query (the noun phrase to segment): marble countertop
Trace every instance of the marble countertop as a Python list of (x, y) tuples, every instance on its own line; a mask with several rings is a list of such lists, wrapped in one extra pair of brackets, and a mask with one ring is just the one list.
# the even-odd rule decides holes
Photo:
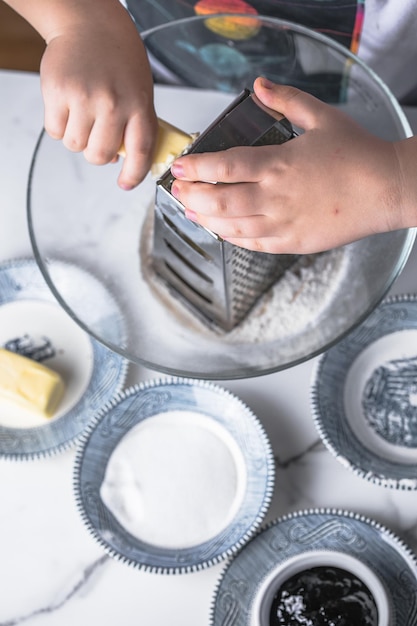
[[(209, 622), (209, 610), (216, 583), (224, 565), (217, 565), (197, 573), (167, 576), (144, 572), (110, 558), (88, 533), (78, 513), (74, 499), (72, 481), (75, 449), (51, 457), (30, 461), (11, 461), (0, 459), (0, 579), (1, 583), (0, 626), (16, 626), (20, 624), (35, 626), (91, 624), (132, 626), (138, 624), (149, 626), (206, 626)], [(222, 382), (248, 404), (263, 423), (272, 443), (276, 460), (276, 488), (267, 520), (292, 512), (315, 507), (327, 507), (352, 511), (374, 519), (398, 534), (412, 549), (417, 551), (417, 499), (414, 492), (395, 491), (369, 483), (345, 469), (327, 450), (321, 442), (314, 426), (310, 408), (310, 383), (315, 359), (282, 372), (253, 379)], [(0, 77), (0, 261), (32, 256), (26, 221), (26, 186), (31, 157), (42, 125), (42, 105), (38, 76), (34, 74), (2, 71)], [(401, 275), (393, 286), (391, 293), (417, 293), (417, 251), (415, 247)], [(132, 365), (129, 370), (127, 385), (161, 375)], [(411, 125), (417, 129), (416, 111), (406, 110)]]

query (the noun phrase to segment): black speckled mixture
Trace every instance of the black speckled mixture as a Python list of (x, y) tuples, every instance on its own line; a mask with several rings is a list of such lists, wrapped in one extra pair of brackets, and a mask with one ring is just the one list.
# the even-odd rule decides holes
[(378, 614), (376, 605), (371, 593), (361, 580), (351, 573), (337, 567), (319, 566), (297, 573), (282, 584), (275, 595), (271, 606), (269, 626), (378, 626)]

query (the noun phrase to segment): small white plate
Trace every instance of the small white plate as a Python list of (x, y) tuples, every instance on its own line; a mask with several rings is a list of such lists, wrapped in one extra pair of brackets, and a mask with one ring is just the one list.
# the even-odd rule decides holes
[[(177, 379), (152, 381), (135, 386), (121, 393), (102, 410), (86, 429), (76, 456), (74, 479), (76, 498), (81, 515), (89, 531), (111, 556), (141, 569), (161, 573), (181, 573), (198, 570), (214, 564), (234, 554), (250, 539), (262, 522), (269, 506), (273, 490), (275, 469), (271, 447), (262, 425), (248, 407), (234, 395), (222, 388), (204, 381)], [(116, 476), (112, 471), (116, 456), (121, 462)], [(114, 504), (114, 497), (120, 497), (119, 503)], [(110, 483), (109, 474), (115, 479)]]
[(293, 513), (276, 520), (256, 535), (228, 565), (221, 575), (212, 605), (210, 620), (210, 626), (223, 626), (228, 623), (237, 626), (257, 626), (270, 623), (264, 616), (269, 614), (274, 594), (282, 582), (297, 572), (321, 565), (342, 568), (359, 578), (370, 589), (380, 613), (379, 626), (414, 626), (417, 622), (417, 562), (410, 549), (390, 531), (371, 519), (347, 511), (324, 509), (315, 509)]
[(375, 483), (398, 489), (411, 490), (417, 489), (417, 295), (403, 295), (386, 299), (358, 328), (320, 357), (313, 375), (312, 386), (312, 408), (316, 426), (325, 445), (342, 464), (361, 476)]
[[(102, 405), (121, 389), (126, 376), (127, 362), (88, 336), (57, 303), (46, 284), (35, 262), (29, 259), (5, 262), (0, 267), (0, 346), (39, 362), (60, 373), (65, 382), (65, 394), (55, 415), (47, 418), (4, 399), (0, 399), (0, 456), (13, 458), (30, 458), (58, 452), (75, 443), (88, 422)], [(93, 278), (74, 266), (61, 263), (60, 268), (63, 278), (75, 285), (87, 281), (91, 290), (101, 291), (101, 287)], [(117, 311), (113, 300), (108, 296), (108, 313)]]

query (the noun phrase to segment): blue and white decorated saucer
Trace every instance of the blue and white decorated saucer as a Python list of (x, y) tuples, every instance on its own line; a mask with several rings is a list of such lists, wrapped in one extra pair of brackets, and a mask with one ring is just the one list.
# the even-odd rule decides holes
[[(6, 262), (0, 265), (0, 346), (46, 365), (61, 374), (65, 383), (65, 394), (54, 417), (48, 418), (21, 407), (4, 398), (0, 398), (0, 456), (12, 459), (28, 459), (57, 453), (76, 443), (87, 424), (101, 407), (123, 387), (127, 371), (127, 361), (93, 339), (76, 324), (57, 302), (44, 280), (34, 260), (23, 259)], [(112, 298), (96, 279), (73, 265), (60, 263), (55, 266), (64, 281), (76, 292), (80, 284), (96, 293), (104, 323), (113, 324), (113, 332), (123, 340), (124, 326), (120, 311)]]
[[(348, 511), (328, 509), (313, 509), (289, 514), (269, 524), (254, 537), (227, 566), (221, 575), (213, 599), (210, 618), (210, 626), (262, 626), (266, 624), (289, 623), (285, 621), (270, 621), (273, 599), (281, 584), (298, 572), (308, 572), (313, 567), (336, 567), (352, 574), (364, 583), (373, 596), (377, 609), (377, 620), (361, 622), (378, 626), (414, 626), (417, 622), (417, 563), (414, 554), (395, 534), (375, 521)], [(285, 605), (294, 618), (290, 623), (314, 623), (297, 614), (306, 608), (297, 596), (286, 598)], [(319, 596), (319, 587), (314, 589), (315, 597), (325, 600), (319, 604), (323, 612), (336, 601), (326, 587), (324, 596)], [(363, 597), (360, 593), (359, 604), (363, 606)], [(358, 624), (356, 620), (343, 623)], [(348, 605), (353, 599), (349, 594)]]
[(77, 452), (74, 475), (74, 487), (79, 510), (88, 530), (112, 557), (147, 571), (178, 574), (203, 569), (235, 554), (260, 527), (269, 506), (273, 491), (275, 468), (270, 443), (259, 420), (243, 402), (227, 390), (205, 381), (182, 379), (152, 381), (134, 386), (122, 392), (105, 407), (87, 427)]
[(358, 328), (320, 357), (313, 375), (312, 388), (312, 408), (316, 426), (325, 445), (343, 465), (370, 481), (389, 487), (406, 490), (417, 490), (417, 295), (401, 295), (386, 299)]

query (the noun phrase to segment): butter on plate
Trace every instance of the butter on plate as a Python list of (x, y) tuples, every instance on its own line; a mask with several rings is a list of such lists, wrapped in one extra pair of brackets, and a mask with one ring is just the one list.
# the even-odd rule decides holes
[[(184, 153), (191, 145), (197, 137), (199, 133), (187, 133), (162, 119), (158, 118), (158, 135), (152, 161), (151, 170), (152, 175), (156, 178), (163, 174), (177, 157)], [(125, 157), (127, 153), (123, 144), (118, 151), (119, 156)]]
[(54, 415), (64, 394), (65, 386), (63, 379), (57, 372), (33, 360), (0, 347), (0, 398), (4, 398), (43, 415), (48, 418)]

